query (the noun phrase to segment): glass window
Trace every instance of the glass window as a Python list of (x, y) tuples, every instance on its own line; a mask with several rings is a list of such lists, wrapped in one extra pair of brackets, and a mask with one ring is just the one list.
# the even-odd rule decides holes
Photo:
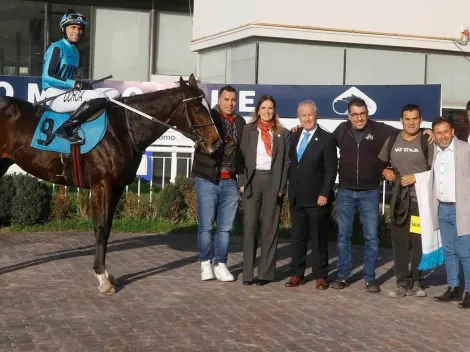
[(37, 76), (41, 74), (42, 68), (44, 41), (44, 3), (28, 1), (22, 1), (0, 0), (0, 75), (28, 75)]
[(465, 108), (467, 102), (470, 96), (470, 88), (468, 82), (470, 81), (469, 62), (462, 56), (452, 55), (428, 54), (427, 77), (427, 84), (441, 84), (442, 92), (442, 105), (450, 107), (460, 107)]
[(92, 32), (90, 26), (91, 11), (89, 6), (81, 6), (62, 4), (52, 4), (52, 12), (50, 16), (51, 20), (49, 34), (50, 43), (48, 45), (63, 38), (59, 25), (62, 17), (70, 8), (86, 16), (89, 24), (80, 42), (77, 46), (80, 54), (80, 65), (77, 76), (81, 78), (89, 78), (90, 56), (90, 37)]
[(425, 64), (425, 54), (419, 53), (390, 50), (365, 49), (361, 48), (348, 48), (346, 54), (346, 84), (385, 84), (389, 85), (394, 84), (424, 84)]
[[(188, 76), (192, 73), (196, 74), (197, 60), (197, 54), (190, 51), (190, 43), (192, 35), (192, 21), (189, 13), (157, 12), (156, 27), (157, 27), (156, 34), (157, 41), (156, 50), (156, 73), (160, 75), (179, 75)], [(173, 29), (178, 28), (178, 30)]]
[(93, 79), (97, 79), (112, 74), (114, 80), (133, 81), (147, 81), (149, 78), (149, 32), (150, 16), (149, 11), (116, 9), (96, 8), (94, 35)]
[(200, 56), (200, 70), (199, 75), (202, 82), (207, 83), (226, 83), (226, 71), (227, 49), (217, 49), (201, 53)]

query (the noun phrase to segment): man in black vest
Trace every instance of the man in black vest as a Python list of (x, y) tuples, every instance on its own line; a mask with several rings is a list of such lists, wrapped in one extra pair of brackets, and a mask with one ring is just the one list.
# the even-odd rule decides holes
[[(239, 147), (244, 127), (246, 123), (243, 117), (235, 113), (237, 93), (233, 86), (226, 85), (219, 90), (218, 103), (211, 111), (212, 118), (223, 141), (222, 148), (210, 155), (206, 154), (196, 149), (193, 162), (192, 173), (196, 180), (196, 192), (198, 203), (198, 238), (199, 258), (201, 262), (201, 279), (204, 281), (216, 278), (221, 281), (234, 281), (234, 277), (229, 271), (226, 264), (228, 255), (229, 236), (237, 210), (239, 198), (239, 188), (237, 184), (237, 175), (244, 175), (244, 159)], [(214, 267), (212, 270), (211, 261), (212, 231), (215, 220), (216, 228), (214, 236), (214, 246), (215, 256), (213, 260)]]
[(312, 270), (317, 289), (324, 290), (328, 288), (328, 248), (327, 244), (328, 230), (328, 212), (334, 197), (333, 188), (337, 172), (337, 160), (336, 143), (333, 135), (325, 131), (316, 123), (318, 115), (316, 104), (312, 101), (306, 101), (299, 104), (298, 111), (298, 116), (302, 126), (295, 132), (291, 132), (289, 183), (288, 192), (292, 222), (292, 276), (285, 286), (294, 287), (305, 284), (304, 276), (309, 237), (311, 242), (313, 265)]

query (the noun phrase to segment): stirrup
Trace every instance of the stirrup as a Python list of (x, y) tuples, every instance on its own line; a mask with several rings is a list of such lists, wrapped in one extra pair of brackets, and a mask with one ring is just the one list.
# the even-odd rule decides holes
[(73, 131), (71, 135), (67, 133), (66, 128), (68, 127), (64, 128), (62, 125), (61, 127), (57, 129), (54, 133), (54, 135), (62, 138), (66, 140), (71, 144), (82, 144), (83, 140), (80, 136), (79, 136), (77, 131)]

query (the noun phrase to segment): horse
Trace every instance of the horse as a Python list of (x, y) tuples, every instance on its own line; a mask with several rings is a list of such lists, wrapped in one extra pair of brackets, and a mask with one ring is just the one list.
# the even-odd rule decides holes
[[(115, 210), (126, 186), (135, 181), (136, 173), (146, 148), (161, 136), (169, 127), (174, 126), (198, 142), (196, 146), (203, 152), (210, 154), (217, 151), (221, 147), (222, 143), (203, 93), (198, 87), (195, 78), (192, 74), (187, 83), (180, 77), (179, 87), (117, 99), (120, 102), (153, 117), (152, 121), (113, 102), (108, 102), (106, 109), (108, 121), (107, 131), (99, 144), (89, 152), (81, 155), (83, 172), (83, 188), (91, 190), (91, 200), (96, 248), (93, 269), (99, 283), (98, 290), (104, 294), (112, 294), (116, 292), (117, 281), (106, 269), (105, 258)], [(39, 121), (46, 108), (32, 104), (22, 99), (11, 97), (0, 97), (0, 177), (6, 173), (9, 167), (15, 163), (25, 171), (38, 178), (52, 183), (69, 186), (76, 185), (68, 167), (71, 159), (70, 155), (35, 149), (31, 146), (32, 138)]]

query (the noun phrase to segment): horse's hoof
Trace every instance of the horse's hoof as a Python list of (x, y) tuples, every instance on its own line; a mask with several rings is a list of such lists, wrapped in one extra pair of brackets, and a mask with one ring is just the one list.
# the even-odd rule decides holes
[(113, 285), (110, 281), (106, 276), (105, 274), (98, 274), (95, 272), (96, 277), (98, 278), (99, 282), (100, 283), (98, 288), (101, 293), (106, 294), (114, 294), (116, 291), (115, 287)]
[(105, 272), (106, 277), (110, 282), (113, 286), (118, 286), (119, 284), (118, 280), (112, 275), (107, 272), (107, 269)]
[(105, 294), (114, 294), (116, 291), (115, 287), (113, 285), (109, 283), (110, 284), (101, 284), (98, 288), (100, 292), (100, 293)]

